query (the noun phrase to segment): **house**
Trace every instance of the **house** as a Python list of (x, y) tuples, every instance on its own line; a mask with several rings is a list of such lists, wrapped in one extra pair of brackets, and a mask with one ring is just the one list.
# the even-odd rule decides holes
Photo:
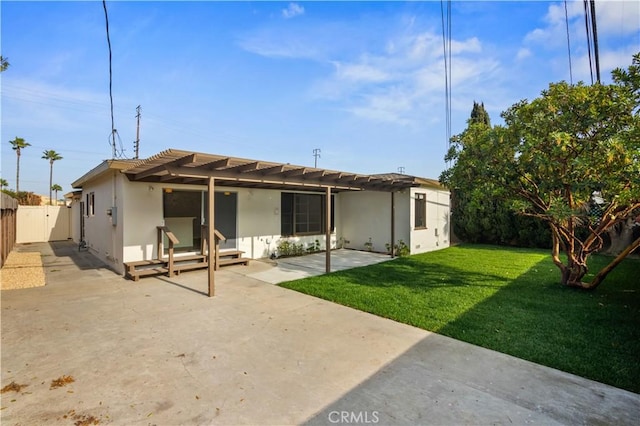
[[(323, 250), (327, 247), (389, 252), (391, 241), (404, 243), (412, 254), (449, 247), (449, 192), (436, 181), (400, 174), (365, 175), (218, 155), (170, 149), (144, 160), (106, 160), (71, 184), (77, 190), (67, 196), (72, 199), (72, 238), (120, 273), (125, 273), (125, 263), (149, 261), (167, 254), (169, 242), (168, 230), (175, 238), (175, 257), (200, 254), (204, 240), (211, 241), (216, 229), (225, 239), (220, 241), (220, 251), (235, 250), (250, 260), (275, 256), (284, 241), (307, 247), (312, 246)], [(214, 224), (215, 230), (207, 230), (208, 217)], [(161, 240), (159, 228), (165, 232)], [(327, 270), (331, 258), (327, 255)]]

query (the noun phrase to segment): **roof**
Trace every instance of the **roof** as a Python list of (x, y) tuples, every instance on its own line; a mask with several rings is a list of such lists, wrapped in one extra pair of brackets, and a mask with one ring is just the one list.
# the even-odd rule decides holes
[(171, 184), (184, 184), (207, 185), (209, 178), (215, 178), (216, 184), (222, 186), (316, 191), (330, 186), (335, 192), (351, 190), (397, 191), (411, 187), (428, 186), (442, 187), (437, 181), (397, 173), (369, 175), (265, 161), (173, 149), (168, 149), (144, 160), (106, 160), (71, 184), (75, 188), (80, 188), (87, 182), (98, 177), (109, 170), (117, 170), (125, 174), (130, 181), (139, 182), (151, 182)]
[(318, 168), (225, 156), (169, 149), (151, 157), (122, 171), (131, 181), (188, 184), (206, 184), (211, 177), (215, 178), (218, 185), (231, 186), (281, 189), (294, 187), (301, 190), (317, 190), (321, 188), (330, 187), (336, 191), (347, 190), (362, 190), (393, 191), (419, 185), (415, 178), (404, 175), (400, 178), (352, 173)]
[(97, 166), (72, 183), (72, 188), (81, 188), (87, 182), (101, 175), (105, 172), (109, 170), (123, 170), (129, 167), (133, 164), (139, 163), (141, 160), (105, 160)]

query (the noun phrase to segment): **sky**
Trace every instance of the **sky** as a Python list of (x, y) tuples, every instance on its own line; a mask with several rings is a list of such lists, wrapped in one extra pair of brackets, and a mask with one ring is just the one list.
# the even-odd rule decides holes
[[(397, 172), (436, 179), (447, 166), (444, 159), (448, 147), (442, 5), (441, 1), (227, 2), (107, 1), (111, 54), (113, 110), (117, 158), (133, 158), (136, 135), (136, 107), (140, 105), (140, 159), (170, 148), (310, 166), (366, 174)], [(31, 2), (0, 1), (1, 53), (11, 65), (1, 76), (1, 176), (15, 190), (16, 156), (9, 141), (20, 136), (32, 145), (22, 151), (20, 162), (20, 189), (46, 195), (49, 187), (49, 163), (41, 158), (44, 150), (55, 150), (64, 158), (54, 163), (52, 181), (70, 193), (72, 182), (104, 160), (113, 158), (109, 87), (109, 55), (104, 7), (101, 1)], [(484, 103), (493, 124), (501, 124), (500, 113), (522, 99), (535, 99), (551, 82), (567, 81), (591, 83), (583, 1), (567, 1), (567, 20), (564, 2), (451, 1), (451, 135), (463, 132), (474, 101)], [(595, 1), (602, 83), (611, 83), (611, 70), (617, 67), (627, 68), (640, 48), (640, 1)], [(320, 149), (320, 158), (314, 158), (314, 149)]]

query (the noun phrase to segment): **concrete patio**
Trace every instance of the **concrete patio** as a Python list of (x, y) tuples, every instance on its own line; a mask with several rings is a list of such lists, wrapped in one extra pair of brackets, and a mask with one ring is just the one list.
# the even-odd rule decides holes
[[(53, 424), (160, 424), (376, 424), (600, 424), (635, 425), (640, 417), (640, 395), (628, 392), (268, 284), (274, 266), (265, 262), (225, 268), (216, 273), (216, 297), (206, 298), (207, 271), (184, 273), (178, 277), (145, 278), (135, 284), (105, 269), (89, 254), (66, 242), (18, 247), (18, 249), (42, 252), (48, 284), (44, 287), (2, 291), (1, 385), (26, 385), (19, 390), (2, 393), (0, 419), (2, 425)], [(295, 270), (291, 264), (286, 264), (287, 276)], [(59, 387), (52, 381), (66, 378)]]

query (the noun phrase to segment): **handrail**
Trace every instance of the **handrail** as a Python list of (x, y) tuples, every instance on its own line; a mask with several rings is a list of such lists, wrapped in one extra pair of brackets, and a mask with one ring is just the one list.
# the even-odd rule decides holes
[[(214, 229), (215, 240), (214, 251), (214, 269), (217, 270), (219, 269), (219, 241), (226, 241), (226, 237), (216, 229)], [(208, 238), (208, 225), (204, 224), (201, 227), (201, 254), (204, 255), (206, 249), (209, 260), (211, 258), (208, 247), (209, 247)]]
[(168, 276), (171, 277), (173, 276), (174, 268), (174, 245), (179, 244), (179, 241), (173, 232), (166, 226), (157, 226), (157, 234), (158, 260), (162, 259), (163, 255), (163, 240), (162, 233), (166, 234), (169, 242), (168, 255), (169, 260), (168, 263)]

